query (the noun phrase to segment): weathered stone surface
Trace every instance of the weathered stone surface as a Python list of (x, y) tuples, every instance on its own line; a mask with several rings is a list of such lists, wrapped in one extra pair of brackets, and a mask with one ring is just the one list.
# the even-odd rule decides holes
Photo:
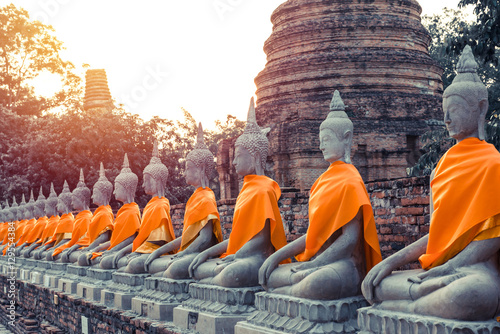
[(368, 305), (367, 301), (361, 296), (332, 301), (328, 301), (310, 300), (271, 293), (262, 292), (256, 294), (255, 305), (257, 312), (254, 312), (246, 321), (237, 325), (236, 333), (243, 333), (251, 329), (265, 332), (265, 329), (270, 329), (285, 333), (354, 333), (357, 329), (356, 319), (357, 315), (356, 311), (360, 308)]
[[(416, 0), (392, 1), (383, 0), (357, 1), (289, 0), (278, 7), (272, 15), (273, 31), (263, 48), (267, 56), (267, 66), (255, 79), (257, 87), (257, 121), (262, 127), (273, 126), (269, 136), (272, 151), (268, 160), (271, 175), (281, 186), (307, 190), (328, 165), (324, 160), (319, 149), (318, 128), (327, 115), (331, 95), (335, 89), (339, 90), (347, 106), (347, 112), (354, 124), (353, 161), (365, 181), (399, 178), (406, 176), (406, 168), (414, 163), (419, 154), (418, 139), (429, 127), (425, 120), (441, 119), (442, 71), (428, 54), (429, 35), (420, 22), (421, 8)], [(218, 157), (222, 157), (219, 170), (220, 179), (226, 183), (231, 177), (220, 171), (222, 164), (227, 164), (230, 153), (219, 152)], [(225, 185), (221, 198), (226, 198), (227, 189), (234, 187), (234, 182)], [(223, 145), (220, 150), (233, 150)]]
[(473, 334), (496, 334), (500, 333), (500, 323), (494, 320), (482, 322), (478, 321), (472, 322), (445, 319), (441, 318), (418, 315), (408, 314), (398, 312), (374, 309), (373, 307), (367, 307), (358, 310), (358, 322), (360, 333), (367, 334), (387, 333), (390, 334), (394, 333), (417, 334), (432, 334), (436, 333), (443, 334), (468, 333)]
[(255, 309), (254, 303), (255, 299), (255, 294), (263, 290), (262, 287), (230, 288), (221, 287), (213, 285), (201, 284), (196, 283), (189, 286), (189, 293), (191, 298), (182, 303), (183, 307), (192, 309), (198, 311), (202, 311), (217, 314), (231, 314), (235, 315), (245, 313), (253, 312)]

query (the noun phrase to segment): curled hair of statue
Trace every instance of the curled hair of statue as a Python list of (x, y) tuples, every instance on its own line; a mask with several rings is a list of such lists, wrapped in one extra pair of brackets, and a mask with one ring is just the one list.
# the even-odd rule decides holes
[(147, 165), (143, 171), (143, 174), (147, 174), (151, 176), (155, 180), (158, 182), (161, 182), (162, 187), (165, 188), (168, 178), (168, 173), (169, 175), (168, 169), (161, 161), (159, 157), (158, 143), (155, 139), (153, 147), (152, 157), (149, 164)]
[(196, 167), (205, 169), (205, 176), (208, 178), (215, 169), (214, 157), (212, 153), (208, 148), (204, 141), (204, 136), (203, 127), (200, 121), (197, 131), (197, 136), (196, 143), (193, 150), (186, 155), (186, 161), (191, 161)]
[(134, 174), (130, 168), (127, 154), (125, 152), (124, 159), (122, 169), (119, 175), (115, 178), (115, 182), (123, 186), (128, 193), (135, 193), (137, 186), (138, 182), (138, 178), (136, 174)]
[(261, 129), (257, 123), (256, 118), (254, 98), (252, 97), (250, 101), (250, 104), (248, 112), (247, 121), (243, 134), (236, 140), (235, 146), (241, 146), (248, 150), (250, 154), (254, 155), (258, 153), (260, 154), (262, 169), (265, 166), (268, 154), (269, 148), (269, 142), (267, 138), (270, 128)]

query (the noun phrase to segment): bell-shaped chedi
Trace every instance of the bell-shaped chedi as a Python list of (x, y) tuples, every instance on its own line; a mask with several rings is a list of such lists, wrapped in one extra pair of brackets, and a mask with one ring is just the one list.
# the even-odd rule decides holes
[(425, 121), (432, 119), (441, 119), (442, 71), (429, 55), (428, 48), (430, 37), (420, 21), (421, 6), (414, 0), (393, 1), (383, 0), (357, 1), (333, 0), (289, 0), (278, 7), (272, 15), (273, 31), (264, 46), (268, 63), (255, 80), (257, 87), (257, 122), (263, 126), (273, 126), (269, 138), (271, 148), (269, 160), (274, 179), (282, 186), (307, 190), (327, 166), (319, 149), (318, 133), (320, 124), (328, 111), (331, 95), (336, 90), (340, 90), (346, 106), (346, 111), (354, 124), (354, 133), (352, 159), (365, 181), (406, 177), (406, 168), (415, 163), (419, 153), (419, 137), (430, 128)]
[(110, 111), (114, 108), (110, 92), (108, 87), (108, 83), (106, 73), (104, 69), (88, 69), (85, 76), (86, 82), (84, 102), (83, 108), (87, 111), (94, 109), (102, 109)]

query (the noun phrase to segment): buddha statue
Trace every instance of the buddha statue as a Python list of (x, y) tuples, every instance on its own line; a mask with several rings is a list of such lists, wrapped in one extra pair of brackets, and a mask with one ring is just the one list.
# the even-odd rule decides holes
[(2, 207), (2, 218), (3, 222), (0, 231), (0, 250), (1, 250), (3, 243), (3, 242), (5, 238), (8, 233), (9, 222), (11, 222), (10, 214), (9, 210), (10, 208), (8, 204), (8, 202), (6, 199), (6, 203), (4, 207)]
[[(12, 236), (12, 227), (15, 227), (15, 225), (12, 226), (10, 225), (14, 224), (15, 220), (15, 216), (14, 216), (8, 203), (8, 200), (5, 200), (6, 204), (4, 210), (4, 214), (6, 221), (7, 224), (5, 228), (5, 232), (2, 239), (2, 242), (0, 246), (0, 251), (3, 251), (7, 247), (8, 243), (8, 238)], [(11, 226), (11, 227), (11, 231), (9, 231), (9, 226)]]
[(26, 204), (24, 193), (23, 193), (21, 197), (21, 201), (17, 207), (17, 215), (16, 217), (18, 222), (16, 226), (16, 236), (14, 248), (16, 245), (17, 247), (17, 243), (23, 234), (25, 225), (28, 221), (25, 217), (25, 210), (24, 208)]
[(94, 212), (85, 237), (86, 238), (85, 242), (89, 244), (87, 247), (82, 250), (78, 258), (78, 265), (83, 266), (87, 266), (91, 265), (90, 259), (91, 259), (93, 253), (98, 251), (97, 248), (103, 244), (110, 241), (111, 235), (113, 228), (114, 217), (113, 212), (109, 204), (113, 190), (113, 184), (107, 179), (102, 161), (100, 165), (99, 180), (93, 185), (92, 200), (98, 207)]
[(286, 245), (286, 238), (278, 206), (278, 200), (282, 192), (277, 183), (263, 174), (268, 152), (269, 144), (266, 135), (270, 129), (262, 131), (256, 121), (253, 97), (250, 104), (247, 122), (244, 132), (237, 140), (235, 144), (235, 157), (233, 163), (238, 174), (245, 179), (236, 202), (233, 220), (232, 230), (228, 239), (211, 247), (197, 255), (190, 265), (189, 270), (190, 276), (201, 283), (233, 288), (258, 286), (258, 270), (267, 258), (275, 251)]
[(36, 222), (34, 211), (34, 206), (35, 202), (34, 200), (33, 191), (32, 189), (30, 195), (30, 199), (24, 206), (24, 218), (26, 222), (19, 238), (15, 251), (15, 256), (20, 256), (23, 249), (27, 246), (31, 244), (31, 242), (28, 242), (28, 237), (32, 232)]
[(138, 206), (134, 201), (138, 180), (137, 175), (133, 173), (129, 166), (129, 159), (125, 153), (122, 169), (119, 175), (115, 178), (114, 191), (115, 198), (123, 204), (117, 213), (110, 241), (100, 245), (93, 254), (91, 260), (92, 265), (98, 265), (102, 269), (117, 269), (118, 259), (116, 256), (122, 249), (132, 244), (139, 231), (141, 220), (141, 214)]
[[(345, 106), (338, 91), (335, 92), (330, 105), (330, 112), (326, 120), (322, 122), (319, 133), (320, 147), (325, 160), (331, 165), (315, 182), (310, 190), (309, 213), (309, 226), (306, 234), (278, 250), (267, 259), (259, 270), (259, 282), (269, 292), (303, 298), (319, 300), (332, 300), (361, 295), (361, 282), (365, 275), (374, 265), (382, 260), (373, 213), (368, 194), (358, 170), (351, 164), (350, 156), (353, 133), (353, 125), (345, 112)], [(295, 257), (299, 262), (278, 265), (291, 257)]]
[[(209, 175), (215, 171), (214, 157), (204, 142), (203, 129), (200, 122), (198, 129), (197, 140), (193, 150), (186, 157), (186, 163), (184, 175), (186, 183), (194, 187), (195, 191), (186, 203), (182, 236), (159, 248), (150, 254), (143, 266), (145, 272), (174, 279), (189, 279), (188, 269), (191, 262), (198, 254), (222, 241), (222, 234), (219, 215), (214, 193), (209, 187)], [(172, 256), (167, 254), (175, 252)]]
[[(118, 260), (118, 271), (135, 274), (144, 273), (144, 264), (150, 254), (162, 246), (169, 243), (175, 239), (175, 236), (170, 215), (170, 205), (168, 200), (165, 196), (166, 183), (168, 178), (168, 168), (160, 161), (157, 141), (154, 142), (153, 149), (153, 153), (150, 162), (145, 168), (143, 172), (143, 186), (145, 193), (152, 196), (152, 198), (143, 210), (142, 220), (138, 235), (134, 240), (132, 244), (117, 253), (115, 261)], [(129, 253), (126, 257), (123, 255)]]
[(23, 257), (27, 258), (31, 256), (31, 252), (36, 248), (40, 246), (40, 244), (36, 242), (41, 239), (48, 222), (48, 218), (45, 213), (45, 209), (46, 199), (43, 193), (42, 187), (40, 187), (40, 191), (37, 200), (34, 204), (34, 215), (36, 219), (36, 223), (27, 237), (26, 242), (29, 246), (26, 247), (21, 253)]
[[(499, 252), (500, 248), (500, 203), (496, 195), (500, 188), (500, 154), (494, 146), (484, 141), (484, 123), (488, 105), (488, 92), (476, 73), (477, 65), (470, 47), (466, 46), (457, 65), (457, 76), (443, 94), (444, 121), (450, 135), (457, 143), (444, 154), (431, 175), (430, 211), (431, 217), (429, 234), (387, 258), (369, 272), (362, 284), (364, 297), (379, 309), (451, 319), (470, 321), (479, 321), (492, 319), (500, 314)], [(423, 269), (393, 272), (400, 267), (418, 259)]]
[(32, 257), (38, 260), (43, 259), (42, 255), (46, 250), (54, 245), (54, 241), (52, 241), (55, 231), (59, 223), (60, 217), (57, 213), (58, 196), (54, 189), (53, 183), (51, 183), (50, 193), (49, 196), (45, 202), (45, 213), (47, 217), (50, 217), (40, 239), (35, 242), (38, 246), (32, 253)]
[(58, 247), (65, 244), (71, 240), (74, 223), (74, 217), (72, 213), (72, 194), (69, 188), (67, 181), (65, 179), (62, 192), (58, 195), (57, 210), (61, 215), (60, 219), (54, 232), (52, 239), (48, 241), (48, 245), (53, 245), (45, 251), (45, 259), (49, 261), (54, 261), (59, 259), (60, 255), (53, 256), (53, 251)]
[(66, 263), (72, 263), (76, 262), (81, 254), (78, 249), (89, 245), (88, 241), (85, 237), (92, 217), (92, 213), (89, 209), (90, 203), (90, 197), (91, 193), (89, 188), (85, 184), (83, 169), (80, 169), (80, 178), (76, 188), (72, 191), (72, 206), (73, 210), (79, 212), (75, 218), (74, 225), (70, 241), (56, 248), (53, 253), (53, 257), (57, 257), (61, 253), (61, 262)]

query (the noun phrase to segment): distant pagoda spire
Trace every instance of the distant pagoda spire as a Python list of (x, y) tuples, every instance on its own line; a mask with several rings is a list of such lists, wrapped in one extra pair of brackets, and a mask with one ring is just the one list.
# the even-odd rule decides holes
[(88, 69), (85, 76), (86, 82), (84, 102), (83, 106), (85, 111), (88, 111), (92, 109), (100, 109), (102, 108), (109, 111), (113, 109), (114, 107), (108, 85), (107, 77), (106, 73), (104, 69)]

